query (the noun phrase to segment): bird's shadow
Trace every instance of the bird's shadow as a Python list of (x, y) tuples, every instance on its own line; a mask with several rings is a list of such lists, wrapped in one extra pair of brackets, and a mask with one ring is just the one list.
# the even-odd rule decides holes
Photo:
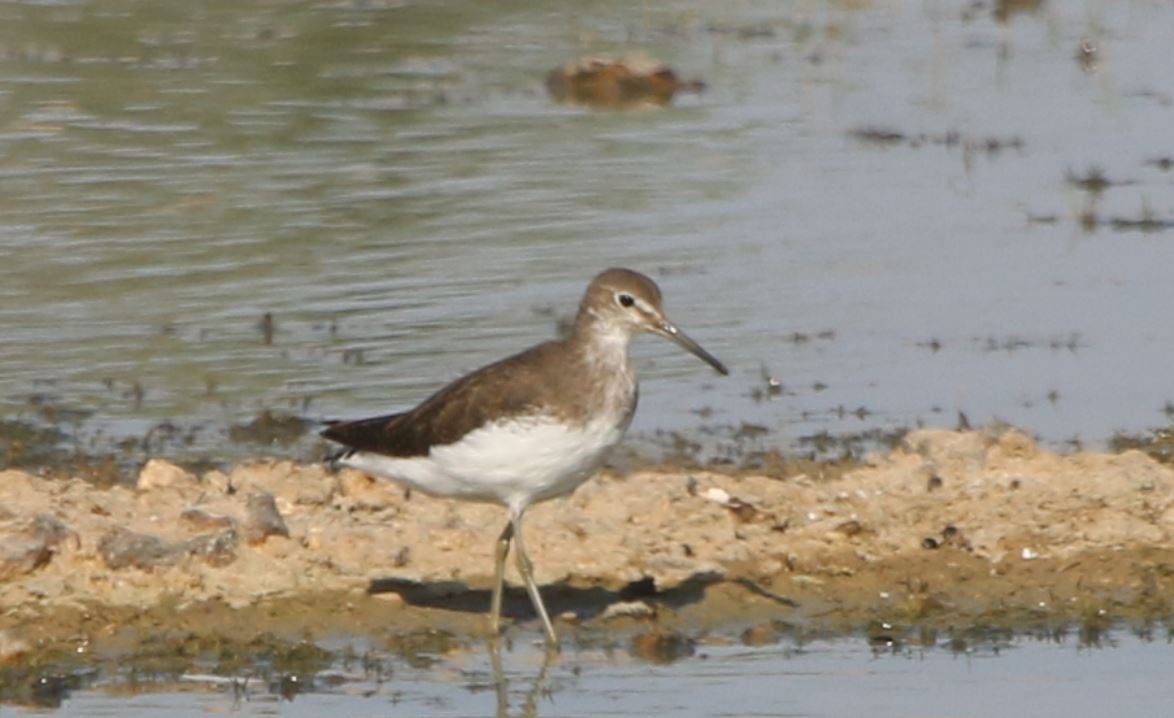
[[(696, 575), (668, 590), (658, 591), (652, 578), (642, 578), (615, 589), (600, 587), (575, 587), (564, 584), (548, 584), (541, 587), (543, 600), (553, 616), (570, 611), (585, 620), (597, 615), (610, 605), (620, 601), (648, 600), (674, 608), (702, 601), (706, 587), (726, 580), (715, 574)], [(443, 581), (423, 583), (398, 577), (372, 579), (368, 587), (368, 594), (398, 593), (408, 605), (472, 613), (484, 613), (489, 607), (491, 593), (489, 589), (471, 588), (461, 581)], [(502, 615), (507, 617), (526, 620), (536, 616), (525, 590), (519, 586), (506, 586), (503, 597)]]

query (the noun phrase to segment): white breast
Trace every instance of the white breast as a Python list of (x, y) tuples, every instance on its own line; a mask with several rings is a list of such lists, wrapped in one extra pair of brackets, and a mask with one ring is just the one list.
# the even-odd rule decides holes
[(341, 463), (378, 476), (394, 480), (434, 495), (502, 503), (514, 509), (520, 509), (531, 503), (567, 494), (593, 475), (602, 464), (607, 454), (621, 439), (627, 425), (622, 417), (605, 416), (577, 428), (545, 416), (530, 416), (496, 422), (474, 430), (453, 444), (433, 447), (427, 457), (399, 458), (359, 451)]

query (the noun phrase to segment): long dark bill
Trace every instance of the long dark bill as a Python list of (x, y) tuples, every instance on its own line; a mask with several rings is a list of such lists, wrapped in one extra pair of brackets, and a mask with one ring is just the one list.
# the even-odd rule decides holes
[(670, 339), (711, 366), (722, 375), (728, 375), (729, 371), (723, 363), (704, 349), (696, 342), (670, 322), (664, 321), (657, 326), (658, 333)]

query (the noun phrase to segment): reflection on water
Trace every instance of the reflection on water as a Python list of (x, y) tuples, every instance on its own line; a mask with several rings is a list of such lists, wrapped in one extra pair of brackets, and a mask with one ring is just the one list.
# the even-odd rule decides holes
[[(150, 450), (221, 457), (258, 452), (257, 444), (229, 445), (227, 431), (269, 409), (312, 418), (366, 414), (407, 406), (457, 374), (548, 336), (597, 269), (621, 263), (656, 274), (681, 325), (736, 369), (722, 384), (654, 341), (636, 347), (647, 381), (636, 431), (759, 424), (785, 445), (817, 432), (953, 423), (960, 410), (977, 424), (1000, 416), (1060, 441), (1076, 436), (1093, 441), (1168, 421), (1161, 410), (1174, 396), (1169, 364), (1174, 338), (1152, 322), (1153, 308), (1168, 304), (1174, 210), (1169, 142), (1174, 80), (1165, 70), (1172, 8), (1164, 4), (992, 3), (661, 3), (289, 3), (85, 0), (71, 3), (9, 3), (0, 10), (0, 357), (0, 401), (5, 415), (61, 423), (103, 443), (156, 430)], [(661, 58), (708, 88), (659, 111), (603, 112), (554, 104), (543, 93), (543, 76), (572, 58), (636, 50)], [(1095, 190), (1068, 179), (1098, 174), (1111, 181)], [(304, 440), (272, 451), (304, 452)]]
[[(510, 679), (506, 674), (503, 661), (501, 641), (493, 640), (487, 647), (491, 668), (491, 676), (496, 698), (495, 715), (499, 718), (507, 718), (512, 715), (511, 703)], [(539, 715), (539, 701), (547, 692), (547, 676), (552, 664), (558, 660), (558, 651), (547, 648), (543, 655), (541, 664), (527, 687), (517, 715), (523, 718), (533, 718)]]
[(220, 668), (201, 672), (198, 658), (185, 673), (91, 673), (83, 679), (55, 676), (58, 692), (13, 694), (6, 684), (5, 701), (52, 709), (57, 716), (109, 714), (144, 716), (211, 713), (356, 716), (378, 714), (446, 716), (668, 715), (873, 716), (944, 715), (973, 717), (1019, 715), (1030, 705), (1032, 715), (1077, 718), (1107, 715), (1160, 716), (1168, 705), (1169, 640), (1120, 630), (1103, 632), (1094, 643), (1065, 637), (1029, 638), (995, 632), (985, 638), (957, 636), (942, 643), (882, 646), (857, 639), (790, 640), (756, 647), (711, 638), (694, 656), (666, 664), (636, 660), (619, 646), (566, 648), (561, 654), (546, 653), (536, 646), (475, 646), (420, 662), (346, 647), (332, 664), (315, 668), (265, 659), (227, 673)]

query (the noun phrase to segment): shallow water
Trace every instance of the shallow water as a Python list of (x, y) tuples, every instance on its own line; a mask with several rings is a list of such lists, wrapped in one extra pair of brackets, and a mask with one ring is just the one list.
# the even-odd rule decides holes
[(626, 650), (569, 649), (545, 667), (540, 649), (519, 645), (504, 653), (496, 670), (487, 649), (475, 648), (466, 654), (410, 664), (400, 659), (366, 653), (366, 672), (360, 660), (340, 663), (313, 674), (272, 673), (244, 681), (192, 672), (176, 683), (153, 686), (144, 675), (138, 689), (128, 689), (126, 675), (102, 677), (84, 689), (72, 691), (51, 714), (59, 716), (257, 715), (320, 716), (426, 715), (431, 716), (594, 716), (609, 715), (740, 716), (943, 716), (973, 718), (1027, 715), (1043, 717), (1154, 716), (1166, 713), (1172, 695), (1168, 680), (1172, 655), (1168, 642), (1117, 631), (1101, 634), (1093, 644), (1074, 636), (1044, 639), (1001, 637), (976, 642), (892, 648), (848, 638), (752, 647), (737, 645), (699, 646), (694, 655), (664, 665), (633, 658)]
[[(0, 11), (0, 406), (7, 417), (51, 416), (101, 444), (171, 420), (182, 426), (164, 453), (230, 457), (258, 452), (256, 445), (226, 446), (226, 428), (271, 407), (318, 419), (405, 408), (457, 374), (553, 334), (556, 316), (571, 312), (587, 279), (603, 266), (628, 264), (658, 278), (676, 320), (735, 370), (726, 381), (666, 342), (644, 338), (635, 349), (646, 380), (635, 432), (754, 422), (785, 446), (816, 432), (954, 424), (960, 410), (975, 424), (997, 417), (1025, 426), (1053, 443), (1167, 424), (1164, 408), (1174, 399), (1174, 337), (1160, 318), (1172, 295), (1174, 195), (1174, 75), (1166, 71), (1174, 6), (1160, 1), (1027, 3), (795, 2), (522, 3), (178, 2), (81, 1), (7, 4)], [(709, 88), (662, 111), (612, 112), (557, 106), (542, 92), (542, 75), (571, 57), (632, 51), (652, 53)], [(781, 396), (764, 398), (764, 373), (782, 380)], [(267, 311), (274, 319), (271, 344), (258, 323)]]

